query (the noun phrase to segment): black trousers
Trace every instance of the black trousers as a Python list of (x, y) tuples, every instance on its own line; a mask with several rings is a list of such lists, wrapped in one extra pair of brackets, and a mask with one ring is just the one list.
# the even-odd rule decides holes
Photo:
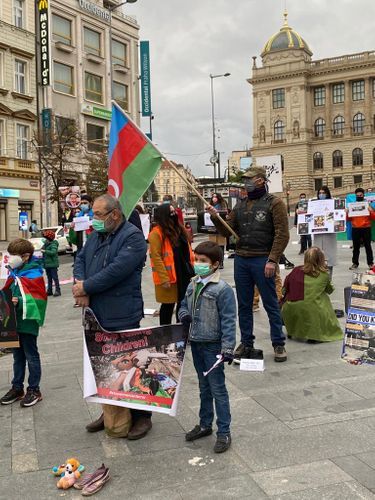
[[(159, 315), (159, 324), (162, 325), (170, 325), (172, 322), (172, 318), (175, 305), (175, 303), (162, 303), (160, 308)], [(180, 307), (180, 303), (181, 302), (177, 303), (176, 312), (176, 318), (178, 322), (178, 312)]]
[(301, 246), (300, 251), (303, 252), (304, 252), (308, 249), (306, 248), (311, 248), (312, 244), (312, 240), (311, 235), (302, 235), (300, 236)]
[(373, 264), (373, 253), (371, 243), (371, 228), (352, 228), (353, 253), (352, 260), (352, 264), (359, 266), (359, 259), (361, 242), (363, 242), (366, 251), (367, 263), (369, 266)]

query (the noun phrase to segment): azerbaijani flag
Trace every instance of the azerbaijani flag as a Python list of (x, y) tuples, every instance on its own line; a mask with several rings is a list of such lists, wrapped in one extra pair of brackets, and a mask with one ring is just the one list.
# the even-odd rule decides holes
[(118, 198), (123, 208), (125, 215), (129, 216), (140, 198), (146, 191), (155, 177), (162, 163), (162, 156), (153, 145), (140, 130), (130, 119), (121, 108), (114, 103), (112, 107), (112, 116), (110, 132), (109, 153), (108, 193)]
[(39, 326), (43, 326), (45, 317), (47, 304), (47, 296), (45, 282), (43, 276), (43, 270), (40, 266), (18, 271), (20, 272), (10, 271), (10, 275), (7, 280), (4, 286), (4, 289), (8, 289), (14, 280), (17, 283), (21, 292), (23, 309), (23, 315), (22, 319), (35, 320)]

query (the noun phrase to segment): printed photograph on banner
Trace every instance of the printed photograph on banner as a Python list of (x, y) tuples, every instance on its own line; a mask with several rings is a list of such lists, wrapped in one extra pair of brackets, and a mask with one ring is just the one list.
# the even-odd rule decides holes
[(334, 209), (337, 210), (345, 210), (346, 206), (346, 204), (345, 199), (335, 199), (334, 202)]
[(101, 328), (92, 312), (88, 308), (85, 313), (85, 342), (92, 372), (95, 382), (95, 392), (84, 397), (89, 396), (89, 400), (109, 404), (114, 404), (127, 407), (170, 413), (176, 409), (178, 398), (178, 391), (181, 381), (182, 368), (186, 345), (186, 337), (181, 324), (114, 332), (107, 332)]
[(16, 331), (16, 319), (15, 310), (14, 306), (12, 302), (12, 293), (8, 288), (7, 290), (0, 290), (0, 348), (18, 348), (19, 344), (18, 335)]
[(9, 272), (7, 268), (6, 267), (8, 263), (9, 255), (9, 253), (7, 252), (0, 252), (0, 279), (2, 279), (6, 280), (9, 274)]
[(315, 216), (314, 219), (314, 228), (323, 228), (325, 224), (325, 217), (323, 216)]
[(339, 220), (334, 222), (334, 231), (335, 233), (344, 232), (345, 230), (345, 221), (343, 220)]
[(299, 223), (298, 226), (298, 234), (301, 235), (305, 235), (309, 234), (309, 224), (307, 223)]
[(282, 168), (281, 155), (276, 155), (274, 156), (268, 156), (260, 157), (256, 158), (256, 166), (265, 168), (267, 173), (268, 181), (268, 188), (270, 193), (278, 193), (283, 192), (282, 177)]
[(375, 275), (366, 274), (364, 273), (353, 273), (352, 283), (351, 290), (351, 307), (365, 311), (371, 311), (375, 312)]
[(366, 201), (364, 202), (358, 202), (348, 203), (348, 208), (349, 212), (348, 213), (349, 217), (353, 217), (368, 216), (369, 214), (368, 202)]
[(298, 203), (297, 213), (299, 214), (303, 214), (307, 213), (308, 209), (308, 200), (300, 200)]

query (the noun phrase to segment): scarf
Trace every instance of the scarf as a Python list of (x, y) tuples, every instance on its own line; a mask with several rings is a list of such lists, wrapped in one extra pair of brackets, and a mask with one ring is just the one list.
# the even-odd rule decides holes
[(255, 189), (254, 191), (250, 192), (248, 192), (248, 199), (251, 200), (259, 199), (267, 193), (267, 190), (265, 186), (263, 186), (263, 187)]

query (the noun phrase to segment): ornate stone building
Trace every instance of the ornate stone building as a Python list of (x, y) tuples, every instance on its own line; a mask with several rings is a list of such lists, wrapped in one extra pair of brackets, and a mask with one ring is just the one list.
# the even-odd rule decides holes
[[(163, 196), (167, 194), (172, 195), (180, 206), (183, 208), (192, 206), (192, 199), (194, 195), (189, 189), (187, 185), (176, 172), (167, 162), (164, 161), (154, 181), (157, 192), (159, 197), (159, 201), (162, 200)], [(185, 178), (196, 187), (196, 181), (190, 169), (174, 162), (172, 162), (183, 176)]]
[(327, 184), (335, 195), (343, 194), (360, 185), (366, 188), (373, 187), (375, 152), (375, 51), (353, 54), (313, 61), (311, 51), (305, 40), (288, 25), (287, 13), (284, 13), (285, 21), (281, 29), (267, 41), (261, 54), (262, 66), (257, 66), (256, 57), (253, 58), (252, 77), (248, 80), (253, 89), (253, 158), (278, 154), (283, 156), (284, 190), (290, 189), (293, 198), (303, 190), (311, 194), (323, 184)]

